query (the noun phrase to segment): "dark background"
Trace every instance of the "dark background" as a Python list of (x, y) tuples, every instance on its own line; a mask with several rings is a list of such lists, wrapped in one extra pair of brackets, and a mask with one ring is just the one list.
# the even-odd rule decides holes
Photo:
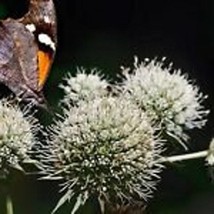
[[(121, 65), (131, 66), (133, 62), (133, 56), (136, 55), (141, 59), (167, 56), (169, 62), (174, 62), (174, 68), (181, 68), (183, 72), (188, 73), (190, 78), (194, 79), (202, 92), (210, 96), (205, 103), (206, 107), (212, 109), (207, 126), (201, 131), (196, 130), (192, 136), (190, 150), (194, 151), (207, 148), (213, 133), (214, 121), (213, 111), (214, 105), (213, 85), (214, 77), (214, 1), (204, 0), (198, 1), (188, 0), (164, 0), (160, 1), (138, 0), (97, 1), (77, 0), (55, 0), (58, 20), (58, 37), (59, 41), (57, 53), (53, 68), (44, 90), (49, 103), (54, 106), (62, 96), (58, 86), (67, 72), (76, 73), (76, 66), (82, 66), (88, 69), (95, 67), (99, 69), (108, 77), (114, 80), (119, 71)], [(149, 202), (148, 213), (155, 214), (195, 214), (199, 213), (209, 214), (214, 213), (214, 187), (210, 174), (211, 169), (204, 167), (204, 160), (194, 160), (189, 162), (170, 165), (162, 175), (162, 179), (154, 196)], [(58, 191), (56, 183), (42, 182), (36, 182), (34, 176), (24, 178), (20, 175), (14, 184), (13, 193), (15, 203), (16, 213), (28, 214), (47, 214), (56, 203)], [(25, 0), (0, 0), (0, 17), (21, 17), (26, 10)], [(3, 202), (0, 195), (0, 206)], [(64, 213), (62, 208), (58, 213)]]

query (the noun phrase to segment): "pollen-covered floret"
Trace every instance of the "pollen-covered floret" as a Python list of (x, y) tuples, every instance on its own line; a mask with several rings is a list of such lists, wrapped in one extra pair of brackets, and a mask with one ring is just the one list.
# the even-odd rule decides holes
[(192, 84), (192, 82), (188, 79), (186, 75), (181, 74), (181, 70), (173, 70), (171, 65), (167, 66), (164, 66), (164, 59), (159, 62), (155, 60), (146, 60), (139, 64), (137, 58), (136, 59), (132, 73), (129, 68), (123, 70), (124, 74), (123, 89), (126, 95), (125, 96), (141, 106), (142, 109), (146, 112), (148, 116), (161, 125), (161, 130), (164, 135), (173, 137), (181, 143), (187, 141), (187, 137), (185, 130), (196, 128), (201, 128), (205, 124), (208, 111), (204, 109), (202, 103), (206, 97), (200, 92), (198, 87)]
[(78, 72), (75, 77), (68, 75), (65, 79), (65, 83), (60, 85), (60, 87), (64, 90), (65, 94), (63, 101), (64, 104), (68, 104), (72, 103), (76, 104), (81, 101), (86, 101), (91, 100), (97, 97), (105, 96), (108, 93), (107, 88), (109, 84), (103, 78), (98, 72), (96, 69), (92, 70), (91, 73), (87, 74), (86, 73), (84, 69), (78, 69)]
[(118, 204), (145, 200), (150, 196), (155, 186), (161, 167), (156, 161), (159, 157), (161, 150), (160, 142), (154, 137), (154, 128), (151, 127), (150, 122), (142, 110), (132, 102), (130, 102), (122, 97), (113, 97), (112, 96), (93, 99), (87, 102), (83, 102), (78, 106), (65, 111), (65, 117), (63, 121), (57, 121), (55, 125), (51, 128), (52, 135), (47, 146), (42, 149), (42, 154), (43, 172), (46, 176), (45, 179), (60, 179), (64, 180), (63, 187), (64, 195), (57, 206), (56, 209), (64, 202), (71, 199), (75, 195), (78, 199), (79, 205), (84, 204), (87, 199), (91, 196), (95, 196)]
[(10, 168), (22, 169), (21, 167), (21, 163), (30, 158), (28, 153), (32, 147), (36, 142), (34, 134), (38, 129), (38, 125), (36, 121), (33, 117), (28, 115), (28, 111), (27, 107), (24, 111), (21, 111), (17, 105), (12, 105), (6, 100), (1, 100), (0, 103), (0, 167), (1, 175), (6, 176)]

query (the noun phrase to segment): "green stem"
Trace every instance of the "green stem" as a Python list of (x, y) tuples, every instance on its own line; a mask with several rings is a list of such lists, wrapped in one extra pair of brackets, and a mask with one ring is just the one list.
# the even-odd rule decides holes
[(205, 158), (208, 154), (208, 150), (204, 150), (206, 151), (202, 151), (188, 154), (180, 155), (173, 156), (169, 157), (163, 157), (157, 162), (161, 163), (165, 163), (167, 162), (171, 163), (180, 161), (191, 160), (189, 159)]
[(6, 214), (13, 214), (13, 204), (11, 196), (8, 194), (7, 193), (6, 200)]

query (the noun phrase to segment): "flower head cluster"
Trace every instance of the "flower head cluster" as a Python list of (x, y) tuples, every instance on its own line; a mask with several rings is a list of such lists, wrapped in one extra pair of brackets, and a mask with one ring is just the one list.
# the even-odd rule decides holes
[(109, 84), (95, 73), (87, 74), (80, 70), (76, 77), (69, 76), (66, 80), (66, 84), (61, 85), (65, 93), (63, 112), (65, 117), (50, 128), (49, 137), (46, 145), (41, 148), (41, 165), (44, 179), (57, 179), (62, 180), (62, 190), (65, 194), (59, 201), (53, 213), (67, 201), (76, 198), (77, 200), (72, 211), (73, 214), (91, 197), (97, 197), (102, 209), (104, 201), (112, 205), (117, 204), (122, 205), (145, 200), (150, 196), (157, 180), (158, 174), (161, 169), (160, 160), (162, 145), (155, 135), (163, 134), (165, 140), (172, 137), (182, 143), (187, 140), (186, 129), (200, 128), (205, 124), (208, 111), (204, 110), (202, 103), (205, 97), (179, 70), (173, 71), (171, 66), (165, 68), (163, 61), (145, 61), (141, 64), (135, 61), (133, 74), (124, 69), (125, 77), (121, 85), (111, 85), (112, 91), (107, 90)]
[(68, 104), (72, 103), (75, 104), (81, 101), (86, 101), (94, 99), (94, 98), (106, 95), (107, 91), (108, 84), (107, 81), (102, 78), (102, 76), (99, 76), (98, 72), (96, 70), (92, 70), (90, 74), (86, 74), (84, 69), (78, 69), (78, 73), (77, 73), (76, 77), (74, 77), (70, 75), (66, 78), (65, 79), (65, 83), (60, 85), (60, 87), (64, 90), (65, 94), (63, 101), (64, 104)]
[(11, 105), (7, 100), (1, 100), (0, 103), (0, 169), (1, 175), (6, 176), (10, 168), (14, 168), (22, 170), (20, 163), (30, 158), (28, 153), (34, 144), (35, 142), (35, 138), (34, 134), (37, 129), (37, 124), (35, 120), (32, 116), (27, 115), (29, 110), (25, 109), (23, 113), (19, 108), (19, 107), (15, 105)]
[(181, 142), (182, 142), (187, 140), (187, 136), (184, 130), (196, 128), (200, 128), (205, 125), (207, 112), (202, 105), (202, 101), (207, 97), (200, 92), (198, 87), (192, 84), (185, 75), (182, 75), (180, 70), (172, 70), (172, 66), (164, 67), (164, 59), (160, 62), (153, 60), (146, 60), (140, 64), (138, 64), (137, 58), (134, 67), (133, 74), (124, 69), (125, 78), (123, 84), (123, 88), (127, 97), (140, 105), (142, 109), (146, 112), (148, 116), (161, 125), (161, 130), (164, 135), (169, 137), (170, 136)]
[(64, 121), (59, 121), (51, 128), (52, 132), (52, 136), (46, 148), (44, 147), (42, 153), (43, 153), (42, 160), (44, 169), (43, 172), (47, 175), (46, 179), (61, 179), (65, 180), (63, 190), (66, 192), (58, 204), (56, 210), (64, 202), (71, 199), (75, 195), (78, 199), (74, 209), (82, 204), (92, 195), (96, 196), (100, 199), (104, 199), (113, 203), (119, 203), (134, 201), (139, 201), (150, 196), (156, 183), (155, 181), (161, 167), (156, 161), (159, 157), (161, 150), (160, 144), (154, 137), (154, 130), (151, 126), (146, 116), (140, 108), (132, 102), (128, 101), (122, 97), (115, 97), (108, 96), (85, 102), (66, 111)]

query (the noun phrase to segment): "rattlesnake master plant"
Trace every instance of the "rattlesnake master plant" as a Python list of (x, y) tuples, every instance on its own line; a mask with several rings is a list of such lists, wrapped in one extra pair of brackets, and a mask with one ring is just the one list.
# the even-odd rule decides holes
[(67, 76), (65, 83), (61, 85), (65, 93), (65, 97), (62, 102), (64, 116), (49, 128), (47, 144), (40, 148), (40, 156), (43, 178), (51, 180), (57, 179), (61, 181), (61, 188), (62, 196), (52, 213), (57, 211), (66, 201), (76, 200), (71, 212), (73, 214), (91, 197), (96, 197), (103, 213), (106, 204), (118, 208), (125, 208), (129, 204), (134, 207), (141, 206), (151, 195), (162, 167), (160, 163), (163, 144), (168, 138), (161, 142), (156, 136), (170, 136), (183, 144), (187, 139), (186, 129), (200, 128), (205, 124), (207, 112), (201, 104), (205, 97), (180, 71), (173, 71), (171, 66), (165, 68), (163, 61), (159, 62), (153, 60), (140, 63), (136, 60), (132, 74), (128, 69), (123, 69), (124, 77), (122, 84), (111, 85), (100, 76), (94, 72), (87, 74), (80, 69), (76, 77)]
[(214, 165), (214, 138), (213, 138), (210, 143), (207, 156), (206, 160), (208, 165), (213, 167)]
[(206, 121), (206, 117), (209, 111), (205, 110), (202, 103), (206, 97), (200, 92), (198, 87), (192, 84), (192, 82), (188, 79), (186, 75), (181, 74), (181, 70), (173, 70), (172, 65), (166, 66), (164, 64), (165, 57), (162, 61), (150, 60), (146, 60), (139, 64), (136, 57), (133, 71), (123, 68), (124, 78), (122, 87), (126, 97), (141, 106), (142, 109), (146, 112), (148, 116), (161, 125), (161, 131), (163, 135), (174, 139), (183, 144), (187, 141), (188, 137), (184, 130), (190, 130), (190, 129), (203, 127)]
[(4, 99), (5, 100), (0, 100), (0, 178), (7, 178), (9, 172), (12, 167), (19, 170), (23, 170), (21, 166), (22, 163), (30, 160), (29, 153), (32, 147), (36, 142), (35, 134), (39, 127), (37, 122), (29, 113), (29, 108), (27, 107), (22, 112), (17, 105), (12, 105), (9, 101)]
[(102, 75), (99, 75), (97, 70), (96, 69), (92, 69), (90, 73), (88, 74), (87, 75), (85, 69), (81, 68), (78, 68), (76, 77), (73, 77), (69, 74), (64, 80), (64, 84), (60, 84), (60, 89), (61, 87), (64, 91), (65, 95), (63, 100), (61, 101), (66, 105), (73, 103), (71, 104), (76, 104), (81, 101), (85, 101), (95, 99), (96, 97), (100, 97), (105, 96), (108, 92), (107, 93), (107, 88), (110, 84), (104, 79)]
[(73, 106), (64, 110), (64, 120), (58, 121), (51, 128), (51, 137), (46, 146), (42, 148), (42, 153), (41, 160), (43, 167), (44, 179), (58, 179), (62, 180), (62, 191), (64, 194), (55, 208), (54, 212), (64, 203), (71, 200), (73, 197), (78, 198), (71, 213), (75, 213), (79, 207), (85, 203), (91, 197), (96, 197), (100, 203), (101, 209), (104, 213), (104, 203), (107, 202), (112, 204), (135, 203), (146, 199), (151, 196), (152, 191), (155, 187), (159, 172), (161, 171), (161, 166), (156, 162), (159, 157), (161, 150), (161, 144), (154, 136), (154, 130), (145, 114), (137, 105), (122, 97), (114, 97), (109, 95), (79, 103), (78, 106)]

